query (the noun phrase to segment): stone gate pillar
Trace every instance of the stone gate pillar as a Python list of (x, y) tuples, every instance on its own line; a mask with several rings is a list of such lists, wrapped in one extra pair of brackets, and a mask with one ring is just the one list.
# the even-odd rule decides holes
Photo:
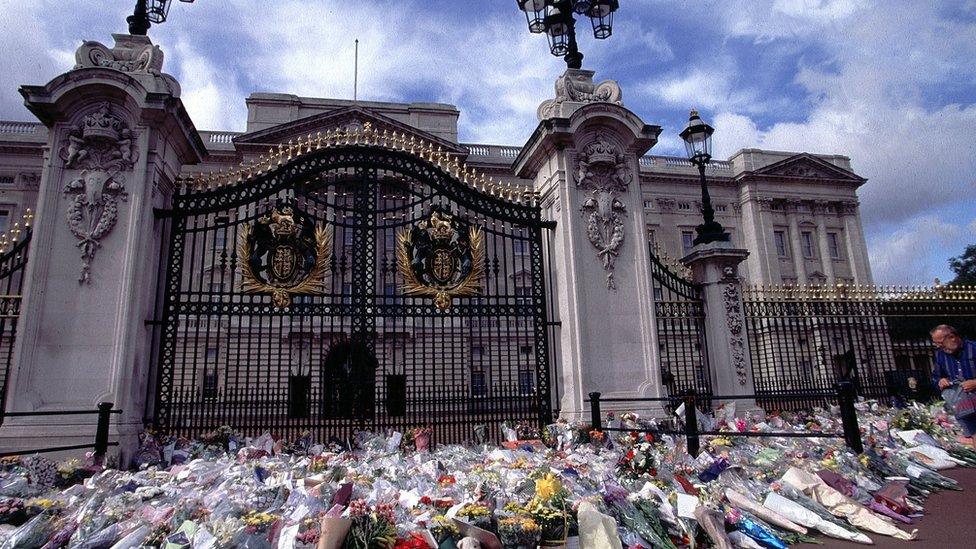
[(561, 398), (560, 407), (563, 417), (580, 418), (587, 409), (588, 392), (599, 391), (605, 397), (659, 396), (662, 392), (654, 325), (651, 277), (639, 176), (639, 158), (655, 144), (661, 128), (648, 125), (622, 105), (619, 85), (609, 80), (594, 86), (592, 71), (568, 69), (556, 82), (556, 98), (539, 106), (539, 124), (513, 165), (519, 177), (532, 179), (548, 218), (558, 222), (550, 257), (555, 287), (550, 292), (558, 302), (559, 339), (553, 353)]
[[(112, 401), (124, 414), (113, 418), (111, 436), (126, 446), (142, 426), (151, 356), (151, 318), (154, 311), (163, 225), (154, 219), (153, 208), (167, 207), (174, 182), (183, 165), (197, 163), (206, 150), (179, 97), (181, 88), (174, 78), (161, 72), (164, 54), (144, 36), (116, 35), (113, 48), (87, 41), (76, 52), (77, 66), (42, 86), (23, 86), (20, 90), (29, 109), (49, 128), (22, 309), (8, 389), (7, 410), (21, 412), (74, 409), (95, 409), (97, 402)], [(95, 416), (44, 416), (7, 419), (0, 431), (0, 447), (7, 449), (91, 443), (95, 427)]]
[[(706, 343), (713, 395), (746, 395), (755, 393), (755, 389), (745, 328), (740, 280), (737, 267), (749, 256), (748, 250), (733, 248), (729, 242), (714, 242), (695, 246), (681, 261), (691, 269), (694, 282), (702, 286), (706, 327)], [(755, 409), (754, 400), (736, 401), (737, 410)]]

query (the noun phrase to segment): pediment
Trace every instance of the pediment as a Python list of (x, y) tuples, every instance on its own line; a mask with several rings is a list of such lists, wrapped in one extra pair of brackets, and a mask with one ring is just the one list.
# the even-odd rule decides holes
[(251, 148), (262, 151), (271, 146), (306, 139), (309, 134), (314, 136), (319, 132), (323, 133), (353, 127), (361, 128), (368, 122), (376, 132), (388, 131), (413, 136), (453, 153), (466, 154), (468, 150), (457, 144), (362, 107), (352, 106), (314, 115), (261, 130), (236, 136), (233, 140), (234, 146), (240, 150)]
[(848, 181), (854, 183), (862, 183), (867, 180), (854, 173), (839, 167), (813, 155), (806, 153), (801, 153), (754, 171), (753, 174), (779, 177), (803, 179), (814, 179), (836, 181)]

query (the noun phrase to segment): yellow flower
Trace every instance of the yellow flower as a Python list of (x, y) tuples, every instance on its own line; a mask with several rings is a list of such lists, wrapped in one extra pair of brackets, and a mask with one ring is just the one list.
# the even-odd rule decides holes
[(543, 501), (548, 501), (561, 491), (562, 487), (560, 482), (552, 473), (548, 473), (543, 478), (536, 480), (535, 484), (536, 488), (536, 496)]

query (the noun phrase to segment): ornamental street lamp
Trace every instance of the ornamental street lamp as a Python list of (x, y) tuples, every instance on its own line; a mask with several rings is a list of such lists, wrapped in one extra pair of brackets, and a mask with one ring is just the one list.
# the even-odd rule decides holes
[(697, 235), (693, 242), (694, 245), (726, 241), (730, 241), (730, 235), (724, 229), (721, 224), (714, 219), (714, 210), (712, 206), (705, 176), (706, 167), (711, 159), (711, 139), (714, 129), (702, 120), (696, 110), (691, 110), (688, 125), (679, 135), (684, 141), (689, 160), (699, 169), (702, 197), (702, 207), (704, 223), (696, 227)]
[(576, 39), (575, 20), (574, 14), (585, 15), (590, 18), (595, 39), (607, 39), (612, 33), (612, 24), (613, 14), (619, 7), (619, 0), (516, 0), (519, 8), (525, 13), (530, 33), (545, 33), (548, 39), (551, 53), (556, 56), (563, 56), (569, 69), (581, 69), (583, 54), (579, 51)]
[[(152, 23), (160, 24), (166, 21), (169, 8), (172, 0), (137, 0), (133, 15), (126, 18), (129, 26), (129, 33), (133, 35), (146, 35)], [(195, 0), (180, 0), (182, 2), (191, 3)]]

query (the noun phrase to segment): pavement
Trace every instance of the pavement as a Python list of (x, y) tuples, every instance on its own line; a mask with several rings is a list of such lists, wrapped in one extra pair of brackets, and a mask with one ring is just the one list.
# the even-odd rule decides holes
[[(935, 493), (925, 500), (925, 516), (918, 520), (912, 525), (900, 525), (907, 531), (918, 527), (918, 538), (914, 541), (905, 541), (866, 532), (878, 548), (914, 548), (976, 549), (976, 468), (956, 468), (941, 473), (958, 481), (963, 491), (943, 491)], [(795, 546), (810, 548), (819, 547), (823, 549), (857, 548), (864, 549), (865, 545), (837, 540), (820, 535), (823, 545), (803, 544)]]

